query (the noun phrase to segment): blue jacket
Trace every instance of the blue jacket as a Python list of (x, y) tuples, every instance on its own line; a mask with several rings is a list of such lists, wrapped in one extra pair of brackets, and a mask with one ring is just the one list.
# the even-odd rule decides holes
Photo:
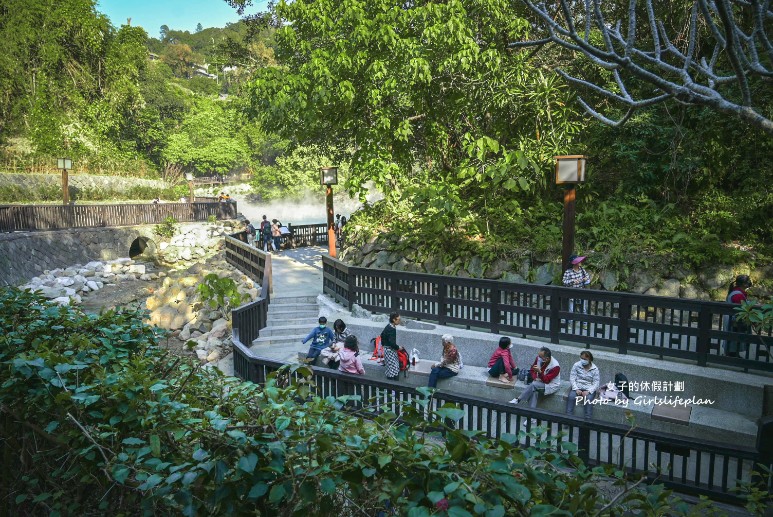
[(334, 339), (334, 333), (330, 328), (326, 327), (322, 329), (317, 325), (302, 341), (303, 345), (310, 340), (312, 340), (311, 344), (311, 348), (321, 350), (329, 346)]

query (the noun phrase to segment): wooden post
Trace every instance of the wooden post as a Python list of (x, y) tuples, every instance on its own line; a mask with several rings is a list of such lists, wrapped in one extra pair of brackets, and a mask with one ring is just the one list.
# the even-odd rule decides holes
[(68, 172), (66, 168), (62, 168), (62, 179), (63, 201), (63, 205), (69, 205), (69, 195), (68, 176)]
[(329, 257), (335, 258), (337, 257), (336, 248), (336, 237), (334, 223), (334, 216), (333, 197), (332, 186), (327, 184), (326, 189), (326, 202), (327, 214), (328, 236)]
[(570, 255), (574, 252), (575, 215), (576, 186), (573, 183), (567, 186), (564, 195), (563, 237), (562, 250), (562, 269), (564, 271), (570, 267), (569, 260)]
[(188, 182), (189, 184), (189, 197), (190, 203), (193, 203), (195, 201), (194, 196), (194, 184), (192, 180)]

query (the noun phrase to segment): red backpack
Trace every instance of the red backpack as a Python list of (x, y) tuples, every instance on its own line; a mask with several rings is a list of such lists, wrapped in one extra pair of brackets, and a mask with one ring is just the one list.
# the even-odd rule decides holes
[(409, 357), (407, 352), (405, 348), (402, 347), (397, 350), (397, 356), (399, 364), (399, 369), (404, 372), (404, 377), (407, 377), (407, 372), (409, 368)]

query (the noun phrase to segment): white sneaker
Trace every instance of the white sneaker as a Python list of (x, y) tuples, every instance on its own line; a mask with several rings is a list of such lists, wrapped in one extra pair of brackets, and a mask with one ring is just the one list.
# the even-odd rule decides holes
[(516, 397), (509, 401), (510, 404), (515, 404), (515, 405), (519, 404), (520, 401), (519, 398)]

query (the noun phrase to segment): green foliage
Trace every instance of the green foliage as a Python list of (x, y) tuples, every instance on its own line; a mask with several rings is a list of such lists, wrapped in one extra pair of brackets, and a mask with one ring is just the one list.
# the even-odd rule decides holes
[(198, 285), (198, 290), (201, 295), (203, 301), (212, 308), (220, 311), (224, 318), (231, 320), (231, 310), (241, 305), (248, 297), (239, 292), (237, 284), (233, 279), (226, 277), (220, 277), (214, 273), (207, 274), (202, 283)]
[(161, 237), (170, 238), (176, 234), (178, 230), (178, 221), (172, 216), (167, 216), (162, 223), (155, 226), (154, 231), (155, 234)]
[[(461, 409), (447, 403), (434, 412), (428, 409), (429, 398), (395, 406), (401, 416), (385, 411), (372, 421), (341, 411), (358, 397), (316, 397), (308, 366), (296, 365), (271, 376), (264, 387), (221, 376), (216, 370), (202, 369), (191, 360), (172, 356), (155, 344), (163, 334), (142, 322), (142, 313), (123, 310), (88, 316), (76, 308), (56, 306), (33, 294), (3, 288), (0, 295), (0, 431), (4, 442), (0, 494), (15, 514), (107, 515), (119, 514), (246, 515), (373, 515), (389, 504), (400, 515), (497, 515), (592, 515), (607, 503), (606, 516), (653, 509), (673, 515), (705, 515), (705, 503), (692, 510), (659, 486), (632, 490), (620, 471), (582, 466), (571, 444), (544, 439), (523, 450), (513, 434), (496, 441), (454, 428), (453, 422), (464, 416)], [(613, 503), (599, 486), (603, 481), (625, 491)]]

